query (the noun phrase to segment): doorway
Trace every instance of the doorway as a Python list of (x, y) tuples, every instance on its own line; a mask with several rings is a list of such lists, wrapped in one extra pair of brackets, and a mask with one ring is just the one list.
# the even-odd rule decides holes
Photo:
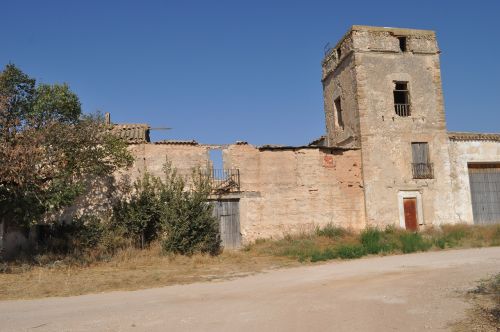
[(417, 200), (414, 196), (410, 198), (405, 198), (403, 199), (405, 226), (406, 230), (416, 231), (418, 230), (417, 207)]
[(399, 218), (399, 223), (401, 228), (406, 229), (413, 231), (417, 231), (424, 223), (424, 218), (422, 200), (422, 193), (416, 190), (414, 191), (399, 191), (398, 194)]
[(229, 249), (235, 249), (241, 247), (240, 219), (239, 221), (239, 200), (235, 199), (233, 200), (218, 200), (212, 202), (213, 206), (213, 215), (219, 220), (220, 232), (223, 247)]

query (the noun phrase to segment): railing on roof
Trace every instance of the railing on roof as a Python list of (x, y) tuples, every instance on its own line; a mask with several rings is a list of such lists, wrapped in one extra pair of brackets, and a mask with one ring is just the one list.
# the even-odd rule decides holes
[(203, 170), (203, 174), (209, 178), (211, 183), (213, 193), (219, 194), (231, 192), (236, 192), (240, 190), (240, 174), (239, 169), (212, 169), (211, 168)]

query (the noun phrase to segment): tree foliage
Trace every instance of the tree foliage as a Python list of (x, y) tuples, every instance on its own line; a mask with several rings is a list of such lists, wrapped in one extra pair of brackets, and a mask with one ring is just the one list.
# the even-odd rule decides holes
[(78, 97), (66, 84), (38, 84), (14, 65), (8, 64), (0, 74), (0, 214), (3, 220), (23, 227), (36, 222), (46, 213), (72, 204), (77, 196), (83, 192), (86, 180), (91, 177), (109, 175), (117, 169), (130, 164), (132, 156), (127, 152), (125, 142), (111, 134), (99, 115), (83, 115)]
[(167, 161), (164, 167), (164, 176), (161, 178), (146, 174), (134, 183), (134, 189), (130, 199), (121, 201), (116, 204), (113, 212), (113, 225), (142, 246), (148, 244), (157, 239), (161, 239), (163, 243), (164, 252), (188, 255), (196, 253), (207, 253), (213, 255), (219, 254), (221, 246), (218, 221), (212, 214), (212, 207), (207, 201), (210, 194), (210, 184), (208, 178), (198, 171), (193, 171), (190, 181), (186, 182)]

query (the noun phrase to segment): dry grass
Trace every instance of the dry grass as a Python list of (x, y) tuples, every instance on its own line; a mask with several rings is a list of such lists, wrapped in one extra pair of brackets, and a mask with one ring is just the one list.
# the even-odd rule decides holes
[(234, 251), (228, 251), (216, 257), (201, 255), (195, 255), (191, 257), (179, 256), (165, 256), (160, 253), (160, 246), (156, 245), (147, 250), (128, 249), (119, 253), (107, 262), (99, 262), (89, 266), (59, 265), (55, 263), (50, 266), (32, 266), (22, 265), (10, 267), (10, 273), (0, 273), (0, 300), (15, 299), (24, 299), (54, 296), (66, 296), (120, 290), (135, 290), (177, 284), (226, 279), (250, 274), (264, 270), (299, 264), (291, 259), (274, 257), (252, 256), (246, 253)]
[(127, 249), (120, 252), (107, 261), (99, 261), (84, 265), (73, 260), (55, 261), (49, 257), (38, 260), (39, 265), (31, 265), (19, 263), (6, 266), (4, 273), (0, 273), (0, 300), (37, 298), (41, 297), (78, 295), (118, 290), (132, 290), (195, 282), (228, 279), (251, 274), (265, 270), (334, 259), (350, 259), (370, 254), (397, 254), (415, 251), (436, 250), (451, 248), (465, 248), (500, 245), (500, 225), (483, 227), (463, 225), (454, 225), (431, 229), (415, 234), (391, 227), (384, 230), (369, 229), (360, 234), (330, 225), (312, 232), (286, 236), (278, 240), (259, 240), (240, 251), (227, 251), (215, 257), (205, 255), (183, 256), (164, 256), (159, 245), (154, 245), (145, 250)]
[(496, 332), (500, 331), (500, 274), (498, 274), (486, 280), (481, 281), (475, 289), (469, 292), (467, 296), (473, 307), (469, 309), (467, 313), (467, 317), (463, 320), (454, 324), (452, 327), (453, 331), (458, 332), (463, 332), (467, 331)]

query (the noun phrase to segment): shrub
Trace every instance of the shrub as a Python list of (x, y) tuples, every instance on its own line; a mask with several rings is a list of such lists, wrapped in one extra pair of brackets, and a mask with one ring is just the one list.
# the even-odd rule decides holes
[[(470, 238), (472, 234), (468, 225), (462, 225), (445, 225), (441, 226), (443, 234), (442, 237), (442, 241), (439, 242), (441, 246), (443, 241), (447, 247), (454, 247), (460, 244), (462, 240), (466, 238)], [(439, 246), (443, 249), (444, 247)]]
[(161, 234), (163, 230), (165, 221), (165, 209), (164, 204), (160, 198), (164, 185), (161, 180), (146, 173), (142, 179), (136, 180), (133, 186), (134, 190), (129, 200), (122, 200), (117, 202), (113, 207), (113, 216), (111, 221), (111, 225), (115, 231), (123, 233), (124, 236), (129, 237), (139, 246), (142, 248), (158, 238)]
[(350, 259), (359, 258), (365, 255), (366, 253), (365, 249), (362, 245), (358, 244), (342, 244), (344, 245), (340, 245), (337, 249), (337, 256), (343, 259)]
[(192, 182), (189, 188), (186, 184), (167, 163), (164, 168), (166, 181), (161, 194), (160, 201), (165, 203), (165, 232), (166, 236), (163, 241), (163, 250), (167, 253), (173, 253), (187, 255), (191, 255), (195, 253), (207, 253), (211, 255), (218, 255), (221, 251), (221, 241), (218, 221), (213, 215), (213, 206), (207, 202), (211, 192), (211, 186), (210, 179), (205, 176), (200, 171), (194, 170), (191, 177)]
[(44, 226), (38, 239), (37, 245), (33, 248), (36, 255), (31, 257), (39, 264), (47, 264), (54, 261), (64, 260), (68, 262), (80, 264), (87, 264), (104, 259), (108, 259), (120, 249), (130, 246), (130, 240), (122, 234), (116, 232), (110, 228), (107, 220), (93, 215), (86, 215), (73, 219), (68, 223), (58, 223)]
[(316, 235), (319, 236), (323, 236), (334, 239), (336, 238), (340, 238), (347, 234), (347, 233), (346, 229), (337, 226), (331, 223), (329, 223), (322, 228), (318, 227), (316, 229)]
[(221, 245), (218, 220), (212, 215), (212, 206), (207, 202), (211, 191), (209, 179), (197, 171), (193, 171), (190, 185), (185, 181), (168, 162), (164, 166), (164, 175), (163, 179), (146, 174), (134, 183), (134, 191), (130, 194), (130, 198), (117, 203), (113, 208), (114, 214), (112, 220), (113, 228), (134, 239), (141, 247), (161, 238), (163, 251), (167, 253), (190, 255), (197, 253), (207, 253), (214, 255), (220, 253)]
[(338, 257), (337, 251), (336, 253), (332, 248), (328, 248), (322, 251), (313, 251), (311, 255), (310, 261), (313, 262), (324, 261), (334, 259)]
[(72, 219), (71, 222), (66, 223), (62, 222), (46, 226), (43, 242), (39, 244), (37, 252), (49, 252), (57, 254), (81, 254), (89, 250), (94, 248), (100, 244), (105, 231), (105, 227), (100, 221), (100, 219), (94, 216), (84, 216)]
[(382, 232), (376, 228), (366, 228), (360, 235), (360, 239), (363, 246), (368, 254), (377, 254), (380, 252), (385, 250), (385, 246), (381, 243), (382, 239), (383, 232)]
[(433, 244), (423, 238), (421, 234), (417, 233), (404, 233), (400, 235), (401, 249), (404, 253), (410, 253), (418, 251), (427, 251)]

